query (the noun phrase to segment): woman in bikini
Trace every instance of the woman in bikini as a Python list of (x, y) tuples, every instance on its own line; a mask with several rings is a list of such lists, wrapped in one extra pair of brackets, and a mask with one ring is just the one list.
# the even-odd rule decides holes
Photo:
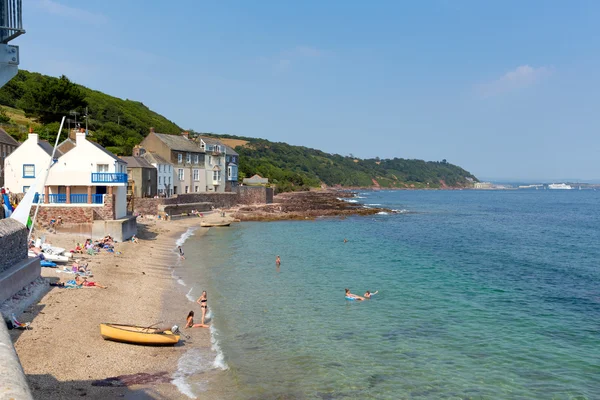
[(207, 310), (207, 292), (203, 291), (201, 296), (197, 301), (198, 305), (199, 303), (201, 308), (202, 314), (201, 321), (201, 325), (205, 325), (205, 318)]
[(206, 325), (200, 324), (194, 324), (193, 318), (194, 316), (194, 311), (190, 311), (187, 317), (187, 320), (185, 328), (190, 328), (207, 327)]

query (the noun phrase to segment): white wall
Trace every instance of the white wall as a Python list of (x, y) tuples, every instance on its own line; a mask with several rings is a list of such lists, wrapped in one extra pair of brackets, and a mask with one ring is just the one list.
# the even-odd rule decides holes
[(108, 173), (126, 173), (126, 164), (122, 163), (116, 162), (114, 158), (99, 149), (85, 138), (85, 133), (77, 133), (76, 141), (77, 146), (58, 159), (58, 161), (52, 168), (50, 172), (47, 184), (50, 185), (75, 186), (126, 186), (126, 183), (92, 183), (92, 173), (98, 172), (98, 164), (104, 164), (108, 165)]
[(115, 218), (117, 219), (124, 218), (127, 214), (127, 190), (125, 186), (118, 186), (113, 188), (113, 192), (115, 200)]
[[(23, 186), (31, 186), (48, 167), (50, 161), (50, 157), (38, 144), (39, 136), (33, 133), (28, 135), (28, 139), (24, 142), (5, 159), (5, 187), (9, 188), (11, 192), (18, 193), (23, 192)], [(35, 165), (35, 178), (23, 178), (23, 164), (31, 164)]]

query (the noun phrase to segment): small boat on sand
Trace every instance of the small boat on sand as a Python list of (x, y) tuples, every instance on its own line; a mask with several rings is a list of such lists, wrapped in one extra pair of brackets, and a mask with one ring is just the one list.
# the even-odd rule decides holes
[(201, 227), (226, 227), (230, 226), (231, 222), (216, 222), (212, 223), (208, 222), (201, 222)]
[(175, 345), (179, 340), (181, 336), (170, 330), (164, 330), (159, 328), (147, 327), (143, 327), (128, 325), (112, 324), (107, 323), (103, 324), (100, 324), (100, 333), (103, 338), (107, 340), (144, 345)]

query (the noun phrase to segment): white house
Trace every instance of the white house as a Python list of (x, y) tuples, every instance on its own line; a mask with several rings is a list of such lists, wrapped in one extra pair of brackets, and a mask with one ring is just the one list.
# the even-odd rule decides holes
[(205, 153), (206, 189), (207, 192), (225, 192), (226, 186), (226, 156), (225, 145), (216, 139), (204, 137), (198, 137), (198, 141), (202, 149)]
[[(44, 189), (39, 201), (45, 205), (76, 206), (98, 206), (107, 205), (115, 211), (111, 213), (117, 219), (125, 218), (127, 211), (127, 184), (126, 163), (96, 143), (87, 140), (85, 132), (76, 132), (58, 146)], [(52, 147), (49, 143), (39, 140), (38, 134), (30, 133), (27, 140), (8, 157), (5, 162), (7, 187), (14, 188), (13, 192), (21, 191), (26, 192), (31, 185), (48, 166), (51, 158)], [(110, 196), (111, 201), (107, 201), (106, 195)]]

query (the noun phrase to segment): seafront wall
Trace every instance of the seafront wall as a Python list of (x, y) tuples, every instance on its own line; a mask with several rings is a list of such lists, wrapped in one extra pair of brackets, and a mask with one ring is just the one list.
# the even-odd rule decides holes
[[(40, 276), (40, 266), (39, 259), (27, 259), (27, 238), (28, 232), (26, 227), (14, 219), (9, 218), (0, 220), (0, 303), (9, 298)], [(32, 399), (22, 368), (3, 320), (0, 323), (0, 400), (8, 399), (21, 400), (27, 400)]]
[(157, 215), (165, 212), (171, 215), (188, 212), (194, 210), (203, 211), (207, 211), (213, 208), (230, 208), (236, 205), (269, 204), (273, 202), (273, 188), (259, 187), (240, 186), (235, 188), (233, 192), (219, 193), (193, 193), (176, 195), (170, 198), (134, 198), (134, 212), (143, 215)]

